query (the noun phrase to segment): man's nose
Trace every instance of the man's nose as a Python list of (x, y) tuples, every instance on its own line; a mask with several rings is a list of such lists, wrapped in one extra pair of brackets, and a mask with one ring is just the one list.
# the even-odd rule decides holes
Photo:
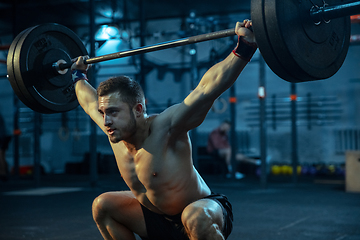
[(105, 114), (104, 117), (104, 125), (106, 126), (110, 126), (112, 124), (111, 117), (109, 117), (109, 116)]

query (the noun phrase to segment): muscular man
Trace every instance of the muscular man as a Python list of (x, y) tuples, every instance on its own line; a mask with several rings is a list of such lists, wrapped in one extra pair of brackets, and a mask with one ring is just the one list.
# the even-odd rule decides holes
[(79, 57), (72, 66), (76, 92), (80, 104), (85, 111), (99, 126), (108, 136), (116, 159), (119, 170), (130, 191), (108, 192), (97, 197), (93, 203), (93, 217), (104, 239), (135, 240), (134, 232), (143, 239), (161, 240), (184, 239), (204, 239), (208, 240), (217, 239), (226, 239), (231, 232), (233, 219), (231, 205), (225, 196), (212, 193), (193, 165), (191, 151), (191, 146), (188, 132), (202, 123), (207, 113), (216, 99), (233, 84), (256, 50), (256, 45), (253, 33), (248, 29), (252, 25), (251, 21), (246, 20), (242, 23), (236, 23), (236, 33), (239, 37), (239, 43), (232, 53), (224, 60), (214, 66), (204, 75), (199, 84), (181, 103), (170, 107), (160, 114), (152, 116), (147, 116), (144, 95), (138, 83), (124, 76), (111, 78), (101, 83), (97, 91), (85, 81), (87, 67), (83, 62), (85, 57)]

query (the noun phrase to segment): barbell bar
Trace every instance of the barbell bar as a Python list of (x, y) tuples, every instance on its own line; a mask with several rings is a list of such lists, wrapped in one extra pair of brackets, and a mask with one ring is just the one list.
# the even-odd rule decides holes
[[(251, 0), (251, 16), (253, 23), (253, 29), (259, 49), (269, 67), (281, 78), (290, 82), (303, 82), (329, 78), (339, 70), (345, 59), (348, 50), (350, 39), (350, 19), (349, 15), (360, 12), (360, 5), (358, 1), (338, 4), (339, 0), (287, 0)], [(43, 113), (55, 113), (68, 111), (74, 109), (78, 104), (71, 78), (70, 73), (67, 69), (71, 67), (71, 59), (81, 55), (88, 55), (87, 51), (79, 37), (69, 29), (59, 24), (50, 23), (29, 28), (20, 33), (14, 40), (10, 47), (7, 60), (8, 78), (15, 92), (23, 103), (34, 110)], [(191, 44), (235, 35), (234, 29), (225, 30), (157, 44), (91, 58), (85, 61), (90, 64)]]
[[(193, 36), (186, 38), (184, 38), (177, 40), (170, 41), (157, 44), (146, 46), (133, 49), (105, 55), (93, 57), (85, 60), (85, 64), (92, 64), (110, 60), (147, 53), (172, 48), (178, 47), (201, 42), (206, 41), (213, 40), (230, 36), (236, 35), (234, 27), (233, 29), (222, 30), (210, 33)], [(71, 67), (72, 63), (60, 64), (55, 63), (55, 67), (57, 64), (60, 71)]]

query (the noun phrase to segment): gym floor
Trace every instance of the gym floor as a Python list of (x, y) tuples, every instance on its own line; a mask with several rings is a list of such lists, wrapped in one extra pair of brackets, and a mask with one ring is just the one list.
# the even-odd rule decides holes
[[(313, 179), (300, 179), (296, 185), (291, 183), (291, 179), (285, 179), (269, 180), (266, 189), (262, 188), (257, 177), (248, 176), (240, 180), (226, 179), (212, 175), (203, 176), (214, 191), (226, 194), (232, 202), (235, 216), (233, 232), (228, 239), (263, 240), (287, 239), (296, 240), (360, 240), (360, 193), (346, 193), (343, 181), (317, 181)], [(31, 240), (93, 239), (102, 239), (92, 219), (91, 206), (94, 198), (105, 191), (123, 190), (127, 189), (119, 175), (100, 175), (96, 188), (91, 188), (87, 176), (71, 175), (53, 175), (49, 176), (42, 176), (40, 187), (35, 188), (33, 180), (26, 179), (10, 180), (4, 183), (0, 181), (0, 240), (18, 240), (22, 239)]]

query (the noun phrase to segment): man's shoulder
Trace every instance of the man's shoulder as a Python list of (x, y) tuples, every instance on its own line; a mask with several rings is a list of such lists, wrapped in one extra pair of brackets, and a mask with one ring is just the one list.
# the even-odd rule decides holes
[(152, 126), (154, 122), (154, 120), (160, 115), (158, 114), (152, 114), (148, 116), (147, 121), (150, 122), (150, 126)]
[(149, 116), (148, 114), (148, 119), (152, 120), (158, 116), (160, 114), (150, 114)]
[(159, 128), (164, 128), (166, 126), (165, 121), (165, 119), (160, 115), (162, 114), (151, 114), (153, 115), (149, 115), (147, 120), (150, 124), (150, 129), (153, 130), (157, 130), (157, 132)]
[(162, 132), (166, 131), (170, 134), (176, 136), (182, 135), (186, 136), (187, 135), (187, 131), (174, 131), (174, 129), (172, 126), (172, 118), (174, 113), (170, 107), (163, 112), (149, 116), (150, 125), (150, 129), (151, 131)]
[(166, 108), (163, 112), (155, 114), (152, 114), (148, 116), (148, 121), (150, 121), (152, 127), (154, 125), (157, 126), (164, 127), (169, 123), (171, 122), (171, 118), (174, 112), (173, 109), (173, 107)]

